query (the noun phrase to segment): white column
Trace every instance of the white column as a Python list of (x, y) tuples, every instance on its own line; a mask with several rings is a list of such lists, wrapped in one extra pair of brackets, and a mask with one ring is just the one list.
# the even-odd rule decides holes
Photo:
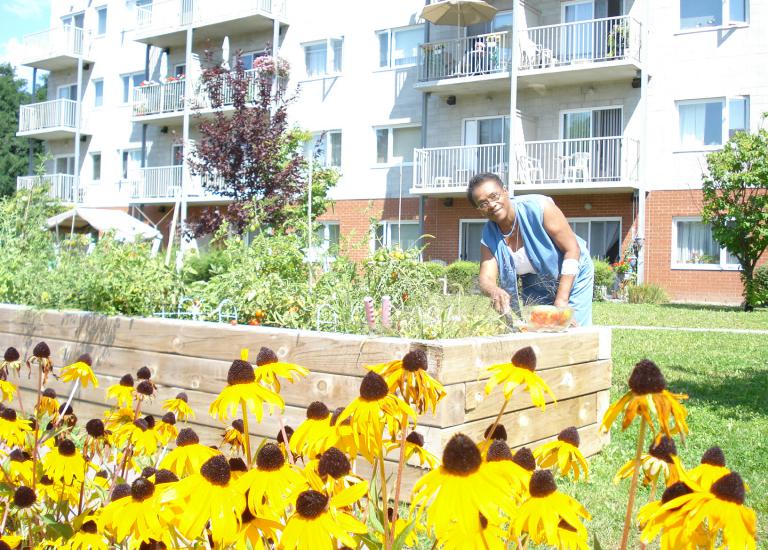
[(651, 11), (650, 6), (651, 0), (644, 0), (644, 20), (642, 24), (640, 49), (641, 55), (640, 61), (641, 65), (641, 97), (640, 102), (642, 107), (641, 130), (639, 151), (640, 155), (637, 228), (635, 238), (644, 245), (638, 250), (637, 263), (637, 283), (642, 284), (645, 279), (644, 267), (646, 224), (646, 195), (648, 187), (648, 118), (649, 114), (648, 103), (648, 67), (649, 26)]
[(517, 179), (516, 142), (518, 138), (516, 134), (517, 118), (517, 96), (518, 50), (518, 36), (520, 23), (524, 18), (524, 8), (522, 4), (519, 0), (515, 0), (513, 4), (513, 22), (511, 34), (510, 52), (510, 96), (509, 129), (508, 164), (507, 185), (510, 195), (514, 195), (513, 182)]
[[(180, 224), (181, 236), (179, 240), (179, 248), (180, 252), (176, 261), (177, 268), (181, 268), (184, 253), (192, 243), (183, 237), (187, 226), (187, 212), (188, 192), (191, 182), (191, 176), (187, 160), (190, 154), (190, 107), (192, 99), (193, 87), (192, 82), (188, 82), (184, 87), (183, 135), (182, 133), (183, 152), (182, 177), (180, 195)], [(192, 61), (192, 52), (193, 32), (192, 27), (190, 24), (186, 30), (186, 42), (185, 67), (191, 67)], [(172, 237), (168, 240), (172, 243)], [(175, 230), (175, 227), (170, 230)]]

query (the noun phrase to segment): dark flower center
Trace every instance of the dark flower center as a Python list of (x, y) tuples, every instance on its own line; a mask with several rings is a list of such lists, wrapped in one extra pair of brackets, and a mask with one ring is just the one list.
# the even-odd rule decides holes
[(166, 469), (159, 469), (155, 474), (155, 484), (158, 485), (166, 483), (170, 483), (180, 481), (176, 474)]
[(151, 370), (146, 366), (142, 366), (144, 367), (139, 368), (136, 375), (139, 380), (148, 380), (150, 379), (152, 375)]
[(5, 350), (4, 357), (4, 361), (9, 362), (14, 362), (20, 359), (20, 355), (17, 349), (13, 347), (9, 347)]
[(333, 478), (338, 479), (348, 474), (351, 470), (351, 465), (349, 460), (345, 454), (335, 447), (331, 447), (321, 455), (319, 462), (318, 471), (321, 476), (329, 475)]
[(471, 474), (478, 469), (482, 461), (480, 452), (476, 445), (468, 436), (459, 433), (453, 436), (447, 444), (443, 452), (443, 467), (452, 474), (464, 476)]
[(4, 541), (0, 540), (0, 550), (12, 550), (10, 546), (6, 543)]
[(180, 400), (186, 403), (188, 402), (188, 397), (186, 393), (185, 392), (181, 392), (176, 395), (176, 399), (179, 400)]
[(388, 393), (388, 387), (384, 378), (372, 371), (370, 371), (363, 379), (361, 383), (359, 392), (362, 399), (366, 401), (376, 401), (385, 397)]
[(58, 410), (59, 414), (63, 414), (65, 416), (72, 415), (73, 413), (73, 408), (71, 405), (65, 407), (66, 403), (60, 405)]
[(9, 457), (11, 461), (18, 462), (24, 462), (31, 459), (28, 453), (25, 452), (20, 449), (15, 449), (10, 452)]
[(53, 485), (53, 480), (48, 476), (47, 475), (43, 475), (40, 480), (40, 483), (47, 486)]
[(84, 363), (90, 367), (91, 367), (93, 362), (92, 358), (89, 353), (84, 353), (77, 358), (76, 362), (80, 362)]
[(508, 444), (503, 440), (499, 439), (497, 440), (493, 440), (487, 452), (487, 462), (493, 462), (498, 461), (513, 460), (513, 456)]
[(147, 415), (142, 419), (146, 422), (149, 429), (153, 429), (157, 423), (152, 415)]
[(230, 481), (231, 475), (231, 471), (227, 459), (222, 455), (216, 455), (205, 462), (202, 466), (200, 472), (206, 480), (215, 485), (224, 486)]
[(15, 422), (17, 418), (16, 411), (13, 409), (9, 408), (5, 408), (0, 413), (0, 417), (1, 417), (5, 420), (11, 422)]
[(745, 497), (745, 487), (741, 477), (737, 472), (732, 472), (720, 478), (711, 486), (710, 491), (721, 500), (732, 502), (740, 505), (744, 503)]
[(139, 550), (167, 550), (167, 546), (162, 541), (158, 541), (154, 539), (150, 539), (147, 541), (142, 541), (139, 547)]
[(107, 479), (109, 476), (107, 471), (103, 469), (102, 468), (95, 476), (103, 479)]
[(129, 484), (125, 483), (120, 484), (116, 485), (111, 494), (110, 501), (115, 501), (128, 496), (132, 494), (132, 488)]
[(81, 526), (80, 530), (83, 532), (91, 534), (96, 534), (97, 532), (97, 524), (92, 520), (88, 520)]
[(175, 414), (171, 412), (166, 412), (163, 416), (161, 420), (165, 423), (171, 425), (175, 425), (176, 423), (176, 419)]
[(272, 349), (265, 347), (261, 347), (257, 355), (256, 360), (256, 365), (259, 366), (278, 362), (278, 357)]
[(677, 451), (675, 443), (673, 439), (665, 435), (662, 435), (657, 442), (653, 443), (649, 449), (649, 454), (654, 457), (669, 463), (673, 463), (672, 456), (677, 455)]
[[(344, 410), (344, 407), (337, 407), (333, 412), (331, 416), (330, 423), (331, 426), (335, 426), (338, 419), (338, 418)], [(349, 425), (350, 423), (350, 418), (346, 418), (342, 424), (343, 425)]]
[(48, 388), (44, 390), (42, 394), (43, 396), (44, 397), (52, 399), (56, 399), (57, 395), (55, 390), (52, 388)]
[(329, 409), (323, 402), (319, 401), (313, 401), (308, 407), (306, 413), (306, 418), (314, 420), (323, 420), (329, 417), (330, 413)]
[(404, 369), (410, 372), (415, 372), (421, 369), (426, 371), (428, 365), (426, 353), (420, 349), (409, 351), (402, 359), (402, 364)]
[(308, 490), (299, 494), (296, 503), (296, 510), (301, 516), (307, 519), (312, 519), (320, 515), (326, 508), (328, 501), (328, 497), (320, 492), (312, 490)]
[(574, 446), (574, 447), (578, 447), (580, 443), (580, 437), (577, 428), (572, 426), (561, 431), (558, 436), (558, 440), (568, 443)]
[(266, 443), (259, 451), (257, 455), (256, 461), (258, 469), (266, 471), (274, 471), (282, 467), (286, 461), (280, 448), (276, 444), (270, 443)]
[(19, 486), (14, 493), (13, 502), (14, 500), (14, 505), (20, 508), (26, 508), (33, 505), (36, 501), (36, 493), (32, 488), (24, 486)]
[(244, 428), (244, 423), (242, 419), (236, 419), (232, 422), (231, 426), (240, 433), (244, 433), (245, 429)]
[(150, 466), (146, 466), (148, 467), (143, 468), (141, 475), (143, 477), (148, 479), (149, 478), (157, 473), (157, 471), (154, 467)]
[(538, 470), (533, 472), (529, 484), (529, 490), (532, 497), (541, 498), (545, 497), (555, 492), (557, 488), (552, 472), (548, 470)]
[(234, 360), (229, 369), (227, 377), (227, 381), (229, 385), (242, 384), (250, 383), (255, 381), (255, 373), (253, 367), (249, 362), (237, 359), (239, 360)]
[(692, 493), (692, 489), (682, 482), (678, 481), (665, 489), (661, 497), (661, 503), (664, 504), (673, 500), (681, 496)]
[(90, 436), (94, 438), (98, 438), (102, 437), (105, 433), (105, 427), (103, 421), (99, 419), (90, 419), (86, 424), (86, 431)]
[(568, 531), (573, 532), (577, 532), (576, 528), (571, 525), (566, 521), (563, 519), (561, 519), (558, 525), (558, 528)]
[(121, 377), (119, 384), (122, 386), (129, 387), (133, 388), (134, 384), (134, 380), (132, 375), (130, 374), (126, 374)]
[(69, 457), (70, 456), (74, 456), (76, 451), (76, 447), (73, 441), (69, 439), (64, 439), (60, 441), (57, 447), (60, 455)]
[(148, 430), (149, 426), (146, 420), (144, 419), (138, 419), (133, 422), (134, 426), (135, 426), (143, 432)]
[(645, 359), (636, 364), (630, 376), (628, 383), (630, 389), (637, 395), (643, 395), (662, 392), (667, 387), (665, 379), (659, 367), (652, 361)]
[(131, 486), (131, 495), (133, 500), (137, 502), (141, 502), (151, 497), (154, 493), (154, 484), (147, 479), (142, 477), (137, 478)]
[(233, 472), (237, 471), (238, 472), (247, 472), (248, 468), (246, 464), (243, 459), (239, 457), (231, 458), (230, 457), (229, 461), (230, 470)]
[(176, 439), (176, 446), (181, 447), (199, 443), (199, 438), (192, 428), (185, 428), (180, 430), (178, 435)]
[(49, 347), (45, 341), (41, 341), (34, 347), (33, 352), (33, 356), (38, 358), (45, 359), (49, 358), (51, 353)]
[(407, 435), (406, 441), (417, 446), (422, 447), (424, 446), (424, 436), (416, 431), (412, 431)]
[[(286, 425), (284, 428), (287, 437), (289, 443), (291, 439), (294, 432), (294, 429), (291, 427)], [(283, 435), (283, 430), (279, 430), (277, 435), (276, 438), (277, 442), (285, 444), (284, 438)]]
[(530, 449), (526, 447), (522, 447), (517, 451), (513, 457), (512, 461), (520, 466), (525, 469), (532, 472), (536, 469), (536, 462), (533, 454)]
[(535, 371), (537, 366), (537, 359), (535, 351), (532, 346), (527, 346), (515, 352), (515, 353), (512, 357), (511, 362), (514, 366), (531, 371)]
[(721, 448), (717, 446), (713, 446), (705, 451), (706, 452), (702, 455), (701, 462), (703, 464), (707, 464), (715, 466), (726, 467), (726, 460), (723, 452)]
[[(484, 433), (484, 438), (494, 440), (501, 440), (506, 441), (508, 437), (505, 427), (501, 424), (497, 424), (494, 429), (494, 424), (490, 424), (486, 429)], [(493, 433), (491, 436), (490, 433), (493, 427)]]
[(152, 382), (148, 380), (141, 380), (136, 387), (137, 392), (145, 396), (152, 396), (154, 392), (154, 386)]

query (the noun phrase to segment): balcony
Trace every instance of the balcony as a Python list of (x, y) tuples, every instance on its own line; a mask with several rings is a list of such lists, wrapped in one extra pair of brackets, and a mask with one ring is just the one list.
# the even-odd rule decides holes
[(143, 6), (137, 6), (134, 40), (160, 47), (178, 46), (184, 43), (186, 29), (191, 25), (196, 31), (194, 40), (221, 39), (226, 36), (271, 30), (275, 19), (285, 20), (287, 0), (229, 0), (225, 2), (213, 2), (209, 0), (158, 0)]
[(50, 189), (49, 193), (51, 197), (58, 199), (65, 203), (71, 203), (73, 202), (77, 179), (74, 175), (60, 174), (49, 174), (38, 176), (21, 176), (17, 177), (17, 190), (30, 189), (34, 186), (43, 185), (48, 185)]
[(27, 35), (23, 39), (23, 51), (22, 64), (50, 71), (74, 68), (79, 58), (83, 58), (85, 62), (93, 62), (88, 56), (90, 47), (85, 42), (83, 29), (69, 25)]
[(414, 181), (410, 193), (420, 195), (449, 196), (462, 196), (472, 175), (482, 172), (496, 172), (506, 184), (513, 180), (515, 192), (567, 193), (598, 192), (609, 190), (616, 192), (634, 190), (638, 185), (639, 147), (637, 140), (624, 137), (606, 137), (600, 138), (568, 139), (526, 142), (517, 147), (515, 172), (509, 174), (507, 159), (506, 144), (496, 144), (420, 149), (414, 150)]
[(25, 105), (20, 106), (19, 129), (16, 136), (33, 137), (39, 139), (53, 140), (71, 138), (75, 136), (77, 127), (77, 102), (69, 99), (58, 99), (50, 101)]
[(144, 122), (152, 121), (163, 124), (169, 123), (183, 115), (185, 90), (186, 82), (183, 78), (163, 83), (155, 83), (133, 88), (132, 114), (135, 120), (139, 119)]
[[(174, 202), (180, 197), (183, 173), (183, 166), (177, 165), (176, 166), (150, 167), (138, 169), (136, 173), (121, 181), (120, 186), (128, 196), (131, 203), (161, 203)], [(206, 179), (200, 176), (191, 176), (191, 183), (186, 196), (190, 202), (228, 202), (229, 199), (215, 195), (204, 188), (203, 184)]]

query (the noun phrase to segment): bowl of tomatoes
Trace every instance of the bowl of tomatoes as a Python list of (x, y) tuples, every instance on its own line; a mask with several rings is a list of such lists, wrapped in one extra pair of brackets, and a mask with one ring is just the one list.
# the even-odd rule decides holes
[(573, 310), (569, 307), (559, 307), (552, 305), (538, 305), (530, 308), (528, 312), (526, 327), (529, 331), (556, 332), (567, 330), (573, 323)]

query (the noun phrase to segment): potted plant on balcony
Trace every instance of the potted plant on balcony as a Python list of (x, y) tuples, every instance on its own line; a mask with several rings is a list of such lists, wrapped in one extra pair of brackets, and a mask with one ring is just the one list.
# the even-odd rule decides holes
[(610, 59), (623, 58), (626, 54), (626, 50), (628, 45), (629, 29), (625, 23), (619, 23), (612, 27), (607, 36), (607, 58)]

